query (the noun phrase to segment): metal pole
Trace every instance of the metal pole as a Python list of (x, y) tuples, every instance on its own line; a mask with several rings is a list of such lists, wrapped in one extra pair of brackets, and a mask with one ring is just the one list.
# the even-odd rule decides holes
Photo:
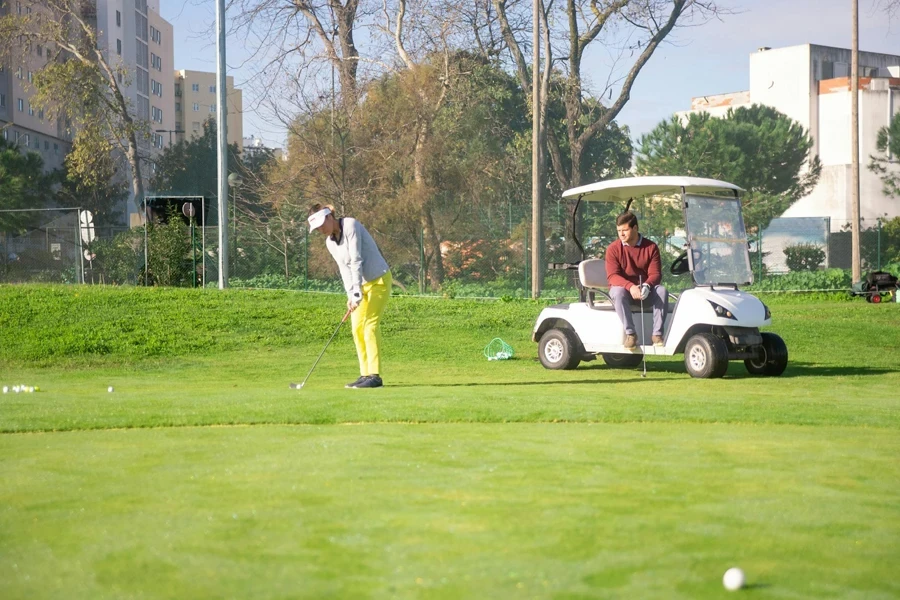
[(859, 141), (859, 96), (858, 63), (859, 54), (858, 41), (858, 0), (852, 0), (852, 40), (851, 63), (851, 170), (852, 174), (851, 193), (851, 201), (852, 221), (851, 226), (852, 268), (852, 282), (861, 280), (860, 247), (860, 204)]
[(420, 229), (420, 238), (419, 242), (420, 258), (419, 281), (419, 293), (424, 295), (426, 282), (424, 245), (424, 229)]
[(880, 217), (877, 222), (878, 225), (877, 230), (877, 260), (876, 258), (877, 266), (877, 270), (881, 270), (881, 234), (882, 226), (881, 228), (882, 223)]
[(145, 273), (144, 282), (145, 287), (149, 286), (149, 254), (148, 231), (148, 214), (146, 197), (142, 199), (143, 203), (144, 223), (144, 254), (145, 262), (144, 269)]
[(191, 217), (190, 225), (191, 235), (192, 255), (193, 273), (192, 284), (192, 288), (196, 288), (197, 278), (196, 254), (195, 237), (195, 230), (194, 217)]
[(533, 0), (533, 60), (532, 83), (532, 105), (533, 115), (532, 138), (532, 255), (531, 265), (532, 277), (531, 289), (532, 297), (537, 298), (540, 294), (542, 272), (540, 262), (541, 258), (542, 230), (541, 166), (541, 127), (540, 94), (541, 87), (540, 78), (540, 0)]
[(219, 251), (218, 255), (219, 269), (218, 286), (220, 290), (228, 287), (228, 259), (227, 196), (228, 192), (227, 145), (226, 66), (225, 0), (216, 0), (217, 53), (217, 131), (218, 153), (218, 219)]
[(308, 290), (308, 268), (309, 238), (309, 233), (307, 230), (304, 235), (305, 246), (304, 257), (304, 290)]
[(206, 228), (205, 220), (206, 216), (205, 209), (205, 196), (201, 196), (201, 216), (202, 220), (201, 231), (201, 287), (205, 289), (206, 285), (206, 263), (205, 240), (205, 226)]
[(80, 270), (80, 283), (85, 284), (84, 267), (84, 249), (82, 237), (82, 227), (80, 219), (81, 215), (81, 208), (76, 208), (76, 229), (78, 237), (78, 247)]

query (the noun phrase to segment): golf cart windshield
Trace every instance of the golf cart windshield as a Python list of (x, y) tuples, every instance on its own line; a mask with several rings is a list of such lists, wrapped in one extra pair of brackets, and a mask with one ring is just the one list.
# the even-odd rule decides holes
[(736, 197), (717, 197), (687, 194), (685, 200), (686, 230), (688, 241), (691, 270), (697, 285), (745, 285), (753, 282), (748, 249), (748, 242), (741, 214), (740, 203)]

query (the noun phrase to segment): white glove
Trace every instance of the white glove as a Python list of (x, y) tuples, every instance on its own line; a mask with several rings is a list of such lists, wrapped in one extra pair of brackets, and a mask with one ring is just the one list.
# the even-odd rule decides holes
[(649, 285), (645, 283), (644, 283), (640, 285), (641, 297), (642, 300), (646, 300), (649, 296), (651, 291), (651, 289)]

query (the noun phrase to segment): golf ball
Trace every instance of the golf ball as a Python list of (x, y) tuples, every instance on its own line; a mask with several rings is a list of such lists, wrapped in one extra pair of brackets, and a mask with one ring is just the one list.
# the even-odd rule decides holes
[(115, 390), (114, 389), (113, 386), (109, 386), (108, 388), (108, 392), (111, 393)]
[(9, 387), (7, 386), (3, 386), (2, 391), (5, 394), (9, 392)]
[(34, 393), (36, 389), (35, 387), (31, 386), (29, 386), (28, 392), (30, 393)]
[(735, 591), (742, 588), (745, 582), (745, 577), (743, 572), (740, 568), (732, 567), (726, 571), (723, 577), (723, 584), (726, 589), (730, 591)]
[(19, 386), (14, 386), (13, 388), (13, 392), (15, 393), (19, 393)]

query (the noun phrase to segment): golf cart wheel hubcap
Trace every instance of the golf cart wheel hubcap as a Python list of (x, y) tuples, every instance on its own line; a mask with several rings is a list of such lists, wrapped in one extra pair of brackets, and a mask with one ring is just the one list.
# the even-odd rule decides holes
[(705, 367), (707, 360), (706, 352), (700, 346), (694, 346), (689, 353), (689, 360), (691, 365), (694, 370), (699, 371)]
[(768, 363), (767, 354), (765, 348), (760, 348), (756, 357), (756, 358), (751, 360), (751, 364), (758, 368), (764, 367)]
[(559, 362), (563, 358), (564, 348), (562, 342), (556, 339), (554, 339), (547, 342), (545, 346), (545, 355), (548, 360), (553, 363)]

